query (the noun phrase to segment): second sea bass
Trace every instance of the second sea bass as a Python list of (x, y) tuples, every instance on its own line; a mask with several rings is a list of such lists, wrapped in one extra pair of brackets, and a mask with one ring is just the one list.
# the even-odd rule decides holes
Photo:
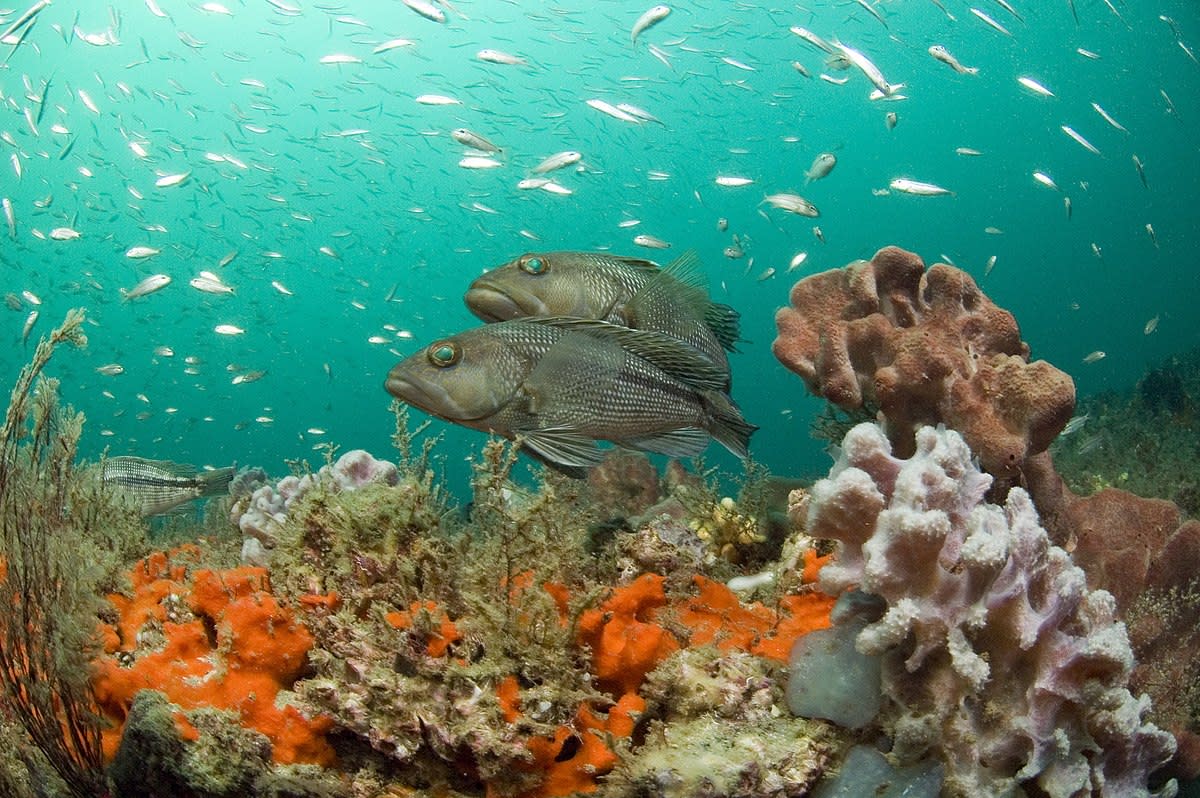
[(487, 322), (539, 316), (567, 316), (601, 320), (630, 328), (659, 331), (692, 345), (722, 369), (729, 369), (725, 350), (732, 351), (739, 336), (739, 313), (728, 305), (711, 302), (703, 283), (703, 276), (695, 252), (688, 252), (664, 268), (645, 260), (602, 253), (561, 251), (540, 253), (528, 253), (477, 278), (466, 293), (465, 302), (473, 314)]
[(436, 341), (393, 367), (384, 386), (393, 396), (430, 414), (467, 427), (519, 440), (527, 453), (570, 476), (581, 477), (604, 456), (596, 441), (605, 440), (627, 448), (679, 457), (696, 456), (706, 447), (710, 435), (739, 457), (747, 457), (749, 436), (755, 430), (723, 391), (728, 374), (692, 348), (662, 333), (635, 330), (594, 320), (554, 317), (498, 322)]

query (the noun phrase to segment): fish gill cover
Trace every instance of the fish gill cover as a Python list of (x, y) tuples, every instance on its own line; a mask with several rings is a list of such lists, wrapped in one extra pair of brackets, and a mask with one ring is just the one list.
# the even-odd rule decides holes
[[(1068, 368), (1083, 393), (1131, 385), (1147, 364), (1196, 344), (1195, 212), (1200, 184), (1193, 137), (1200, 86), (1200, 27), (1193, 4), (1052, 1), (1020, 4), (941, 2), (822, 3), (774, 9), (753, 4), (674, 3), (667, 13), (643, 3), (312, 2), (308, 0), (175, 4), (36, 3), (4, 15), (3, 211), (1, 260), (10, 345), (0, 359), (10, 380), (27, 357), (22, 349), (69, 307), (87, 305), (91, 343), (85, 355), (55, 364), (65, 394), (89, 419), (80, 450), (222, 465), (300, 457), (321, 441), (378, 449), (392, 423), (381, 385), (390, 366), (425, 343), (476, 324), (461, 299), (471, 279), (530, 250), (601, 250), (668, 261), (690, 247), (699, 251), (714, 299), (741, 311), (744, 344), (732, 358), (735, 399), (760, 431), (752, 453), (776, 472), (824, 468), (822, 454), (795, 450), (819, 404), (798, 399), (794, 379), (769, 356), (773, 314), (795, 278), (847, 263), (893, 243), (966, 269), (998, 303), (1013, 310), (1037, 356)], [(448, 452), (477, 447), (471, 433), (447, 428)], [(455, 455), (449, 475), (465, 484), (466, 468)]]

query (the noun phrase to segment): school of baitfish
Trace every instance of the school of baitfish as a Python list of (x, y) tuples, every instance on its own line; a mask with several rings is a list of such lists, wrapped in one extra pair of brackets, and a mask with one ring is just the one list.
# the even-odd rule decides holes
[[(708, 294), (751, 296), (769, 310), (784, 300), (777, 276), (870, 254), (849, 238), (917, 205), (929, 229), (962, 232), (954, 258), (984, 277), (996, 267), (1002, 240), (1032, 251), (1041, 239), (1005, 224), (1005, 213), (1053, 198), (1053, 223), (1066, 226), (1102, 197), (1086, 170), (1101, 162), (1128, 174), (1118, 192), (1139, 245), (1158, 251), (1161, 236), (1147, 215), (1169, 164), (1114, 81), (1131, 66), (1122, 52), (1093, 43), (1123, 26), (1133, 10), (1106, 0), (869, 2), (758, 9), (753, 5), (580, 7), (409, 0), (381, 5), (353, 0), (78, 4), (36, 2), (0, 11), (0, 156), (6, 302), (13, 339), (28, 343), (67, 306), (86, 304), (92, 324), (133, 334), (97, 335), (76, 383), (97, 434), (125, 447), (189, 444), (204, 425), (267, 431), (286, 415), (288, 442), (318, 443), (336, 421), (330, 406), (356, 373), (378, 377), (372, 346), (403, 357), (408, 339), (437, 340), (391, 371), (388, 390), (441, 418), (520, 439), (531, 454), (570, 472), (595, 462), (598, 440), (672, 454), (695, 453), (710, 436), (743, 456), (751, 429), (732, 401), (728, 355), (739, 338), (737, 313)], [(935, 153), (885, 148), (919, 120), (920, 105), (947, 88), (1009, 98), (1046, 119), (1046, 135), (1015, 155), (976, 140), (1001, 122), (971, 108), (951, 122), (961, 140)], [(476, 351), (519, 350), (525, 359), (500, 377), (455, 378), (456, 391), (481, 380), (495, 386), (489, 405), (452, 394), (448, 375), (469, 372)], [(1180, 72), (1200, 67), (1185, 25), (1157, 12), (1128, 39), (1169, 49)], [(469, 311), (490, 324), (449, 337), (439, 320), (463, 274)], [(1039, 52), (1020, 43), (1056, 25), (1068, 33), (1056, 44), (1076, 70), (1050, 70)], [(1085, 229), (1075, 222), (1076, 250), (1099, 267), (1112, 242), (1103, 223)], [(1180, 118), (1168, 72), (1137, 96), (1166, 118)], [(661, 267), (642, 259), (609, 253), (700, 248), (710, 280), (690, 253)], [(679, 412), (659, 411), (657, 427), (621, 414), (651, 395)], [(1168, 326), (1173, 315), (1147, 307), (1137, 338)], [(1074, 357), (1094, 365), (1117, 345), (1099, 340)], [(476, 270), (532, 245), (539, 249), (479, 276)], [(839, 124), (814, 129), (807, 119), (832, 108)], [(986, 177), (985, 190), (959, 185), (964, 168)], [(585, 364), (599, 379), (583, 386), (571, 364)], [(990, 177), (1004, 173), (1003, 203)]]

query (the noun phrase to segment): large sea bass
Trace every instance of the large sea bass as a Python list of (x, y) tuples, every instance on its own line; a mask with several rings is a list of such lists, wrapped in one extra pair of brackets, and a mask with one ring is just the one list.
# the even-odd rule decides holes
[(739, 336), (739, 313), (729, 306), (711, 301), (704, 286), (704, 276), (694, 251), (689, 251), (665, 268), (646, 260), (600, 253), (562, 251), (526, 254), (475, 279), (464, 297), (469, 310), (487, 323), (536, 316), (563, 316), (597, 319), (636, 329), (660, 331), (690, 344), (723, 369), (728, 367), (725, 350), (732, 351)]
[(457, 424), (520, 440), (527, 453), (569, 475), (580, 477), (604, 456), (596, 441), (607, 440), (624, 447), (679, 457), (697, 456), (706, 446), (710, 435), (740, 457), (746, 457), (749, 437), (756, 427), (746, 421), (723, 390), (729, 374), (688, 345), (660, 333), (631, 329), (594, 320), (551, 317), (500, 322), (473, 329), (435, 342), (396, 365), (390, 372), (385, 387), (392, 395), (432, 415)]
[(152, 516), (166, 513), (183, 504), (194, 499), (222, 494), (227, 491), (235, 472), (232, 466), (202, 473), (193, 467), (163, 460), (152, 460), (134, 456), (109, 457), (102, 462), (101, 477), (104, 482), (112, 486), (120, 493), (139, 503), (143, 516)]

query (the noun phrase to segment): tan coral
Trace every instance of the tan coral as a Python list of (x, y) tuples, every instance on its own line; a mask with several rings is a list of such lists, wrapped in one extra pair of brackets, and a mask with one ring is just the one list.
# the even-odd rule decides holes
[(988, 472), (1001, 477), (1015, 476), (1029, 457), (1045, 450), (1069, 419), (1074, 408), (1075, 388), (1069, 376), (1043, 361), (1028, 362), (1029, 350), (1011, 313), (996, 306), (964, 271), (942, 263), (927, 269), (919, 256), (896, 247), (885, 247), (871, 259), (805, 278), (792, 288), (789, 306), (777, 311), (778, 335), (772, 349), (785, 366), (799, 374), (812, 392), (847, 410), (877, 405), (886, 422), (888, 436), (900, 457), (914, 452), (914, 431), (922, 425), (943, 423), (961, 432)]

